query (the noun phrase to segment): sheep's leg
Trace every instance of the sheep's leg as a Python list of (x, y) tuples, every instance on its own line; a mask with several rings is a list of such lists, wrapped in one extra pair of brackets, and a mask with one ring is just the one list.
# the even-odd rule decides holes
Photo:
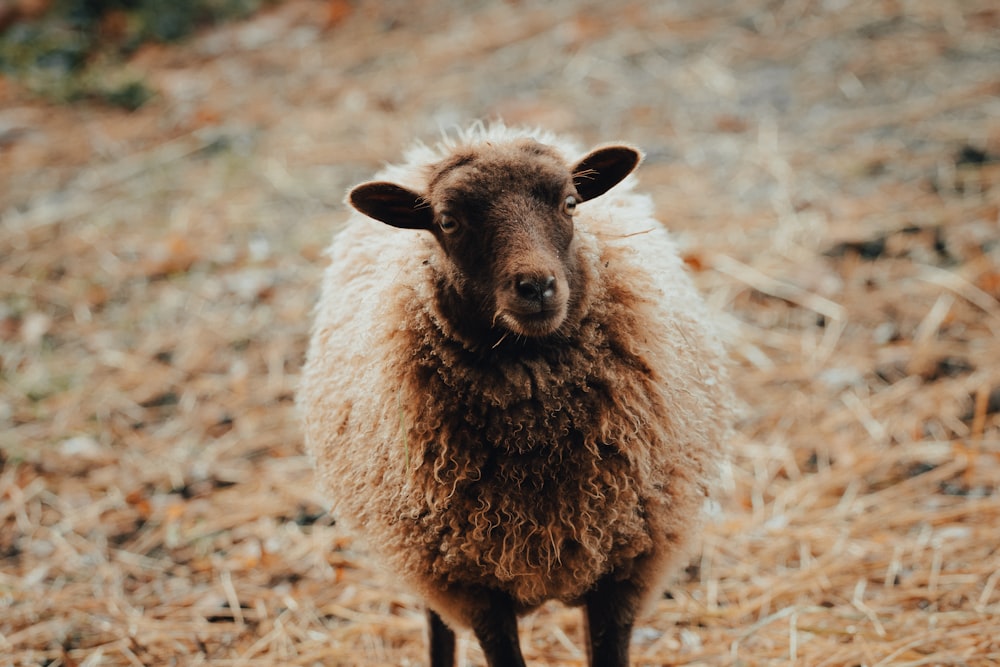
[(429, 633), (430, 657), (430, 667), (454, 667), (455, 657), (455, 634), (442, 620), (438, 614), (428, 608), (427, 613)]
[(511, 599), (502, 593), (491, 592), (484, 595), (484, 605), (472, 620), (472, 629), (484, 653), (489, 667), (526, 667), (519, 644), (516, 615)]
[(586, 626), (589, 637), (588, 654), (590, 667), (629, 667), (629, 643), (640, 597), (634, 585), (627, 581), (615, 581), (609, 574), (599, 581), (595, 587), (586, 597)]

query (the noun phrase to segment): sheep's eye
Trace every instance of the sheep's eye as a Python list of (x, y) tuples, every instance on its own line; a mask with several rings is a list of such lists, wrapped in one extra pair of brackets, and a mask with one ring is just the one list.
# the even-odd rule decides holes
[(563, 203), (563, 212), (569, 215), (573, 215), (576, 210), (578, 202), (575, 196), (570, 195), (566, 197)]
[(446, 234), (451, 234), (458, 230), (459, 225), (456, 219), (447, 215), (441, 215), (438, 221), (438, 225), (442, 232)]

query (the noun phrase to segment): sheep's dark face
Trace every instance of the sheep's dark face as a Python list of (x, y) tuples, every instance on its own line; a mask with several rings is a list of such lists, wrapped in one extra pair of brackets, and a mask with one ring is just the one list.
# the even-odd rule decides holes
[(431, 231), (453, 267), (450, 283), (462, 302), (462, 317), (480, 318), (482, 327), (500, 327), (523, 337), (544, 337), (558, 331), (581, 287), (573, 245), (574, 231), (573, 218), (577, 205), (602, 194), (626, 177), (638, 163), (641, 155), (632, 147), (614, 146), (594, 150), (574, 166), (566, 165), (554, 150), (529, 139), (513, 143), (487, 146), (456, 153), (432, 169), (426, 193), (416, 193), (392, 183), (378, 182), (359, 185), (349, 194), (350, 203), (361, 212), (393, 226)]

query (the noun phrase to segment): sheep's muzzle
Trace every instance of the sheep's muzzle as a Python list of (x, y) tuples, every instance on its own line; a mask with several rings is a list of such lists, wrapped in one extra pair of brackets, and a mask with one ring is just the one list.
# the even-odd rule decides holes
[(561, 326), (567, 316), (568, 290), (566, 278), (551, 271), (520, 272), (507, 282), (502, 292), (498, 297), (498, 308), (496, 320), (513, 333), (527, 337), (540, 337), (552, 334)]

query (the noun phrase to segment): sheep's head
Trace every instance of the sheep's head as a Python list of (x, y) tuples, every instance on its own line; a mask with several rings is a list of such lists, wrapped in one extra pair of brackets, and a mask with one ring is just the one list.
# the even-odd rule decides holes
[(554, 334), (565, 320), (572, 301), (579, 298), (580, 276), (572, 246), (574, 235), (573, 218), (577, 205), (602, 195), (625, 178), (638, 164), (642, 155), (632, 147), (617, 145), (597, 148), (574, 165), (567, 165), (555, 150), (529, 139), (503, 144), (490, 144), (461, 150), (431, 168), (426, 192), (417, 192), (390, 182), (372, 182), (359, 185), (348, 194), (351, 205), (366, 215), (395, 227), (432, 232), (449, 261), (449, 282), (462, 304), (462, 318), (478, 318), (484, 327), (501, 326), (518, 335), (532, 338)]

